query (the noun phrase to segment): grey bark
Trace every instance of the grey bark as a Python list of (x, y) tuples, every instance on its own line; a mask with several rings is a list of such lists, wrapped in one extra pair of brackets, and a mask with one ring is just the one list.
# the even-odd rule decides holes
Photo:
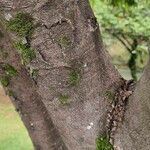
[[(0, 63), (7, 63), (11, 64), (17, 68), (19, 75), (13, 78), (5, 91), (11, 90), (15, 93), (15, 97), (11, 99), (19, 111), (22, 119), (27, 128), (36, 149), (47, 150), (53, 149), (84, 150), (93, 150), (96, 148), (95, 139), (99, 136), (107, 132), (106, 124), (107, 112), (112, 99), (107, 94), (107, 92), (114, 94), (123, 82), (121, 77), (113, 65), (111, 64), (109, 56), (103, 45), (98, 25), (87, 0), (66, 0), (62, 1), (58, 0), (45, 0), (41, 1), (35, 0), (0, 0), (1, 18), (1, 28), (6, 36), (0, 41), (0, 45), (9, 53), (8, 59), (1, 58)], [(145, 73), (138, 85), (133, 96), (131, 98), (124, 123), (117, 131), (115, 138), (115, 146), (124, 150), (128, 150), (133, 149), (140, 150), (145, 146), (144, 143), (149, 141), (148, 137), (150, 133), (148, 132), (149, 124), (147, 123), (149, 110), (148, 103), (148, 75)], [(31, 39), (31, 47), (36, 51), (36, 57), (29, 65), (25, 66), (21, 65), (19, 56), (16, 50), (13, 46), (13, 43), (18, 40), (18, 37), (13, 33), (6, 31), (2, 18), (6, 17), (8, 13), (14, 16), (19, 11), (27, 12), (33, 15), (34, 20), (34, 24), (37, 24)], [(80, 80), (77, 85), (70, 86), (69, 81), (69, 76), (72, 70), (77, 70), (79, 71)], [(60, 103), (60, 95), (68, 95), (69, 99), (68, 105), (62, 106)], [(38, 76), (33, 80), (28, 72), (32, 69), (38, 69)], [(137, 133), (136, 128), (141, 135), (135, 138), (138, 142), (142, 142), (140, 148), (137, 146), (140, 144), (131, 141)], [(61, 43), (60, 40), (63, 36), (68, 38), (67, 44)], [(133, 137), (129, 138), (128, 134), (130, 129), (133, 129)], [(141, 101), (140, 92), (145, 93), (142, 97), (143, 101)], [(130, 119), (133, 111), (134, 109), (134, 119)], [(144, 130), (142, 124), (145, 123)], [(142, 92), (141, 88), (146, 89)], [(127, 121), (129, 125), (125, 125)], [(144, 81), (147, 81), (145, 86)], [(145, 119), (138, 119), (142, 117)], [(132, 107), (136, 105), (137, 107)], [(142, 136), (145, 132), (146, 134)]]
[(150, 148), (150, 94), (149, 90), (150, 82), (149, 84), (150, 78), (150, 63), (149, 61), (146, 67), (140, 80), (137, 83), (135, 90), (133, 94), (129, 99), (129, 102), (125, 117), (125, 119), (123, 125), (120, 126), (122, 127), (118, 129), (114, 138), (115, 140), (115, 144), (117, 148), (118, 149), (125, 150), (123, 149), (131, 150), (135, 149), (136, 150), (149, 150)]

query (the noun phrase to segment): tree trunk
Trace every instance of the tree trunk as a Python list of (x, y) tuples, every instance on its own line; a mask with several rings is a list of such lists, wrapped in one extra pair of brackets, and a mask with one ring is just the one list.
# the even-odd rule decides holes
[[(113, 102), (120, 88), (125, 92), (127, 91), (124, 88), (126, 81), (123, 80), (115, 68), (110, 62), (110, 58), (102, 43), (98, 25), (87, 0), (66, 0), (62, 1), (58, 0), (45, 0), (41, 1), (35, 0), (0, 0), (1, 15), (0, 20), (0, 26), (4, 36), (0, 41), (1, 48), (8, 54), (8, 58), (0, 57), (1, 67), (1, 75), (4, 74), (3, 68), (4, 64), (10, 64), (17, 69), (18, 75), (10, 80), (9, 85), (4, 89), (9, 93), (15, 106), (19, 112), (33, 142), (35, 149), (48, 150), (52, 149), (57, 150), (61, 149), (66, 150), (96, 150), (95, 139), (99, 136), (110, 133), (107, 125), (107, 117), (110, 106)], [(144, 150), (150, 146), (146, 147), (146, 143), (150, 142), (148, 137), (150, 133), (148, 131), (149, 125), (148, 86), (148, 71), (144, 74), (131, 98), (123, 125), (120, 126), (113, 137), (115, 146), (126, 150), (133, 149)], [(14, 17), (19, 11), (30, 13), (34, 19), (35, 28), (30, 41), (30, 45), (34, 50), (37, 56), (27, 65), (22, 65), (19, 54), (14, 46), (14, 42), (19, 41), (19, 37), (7, 30), (4, 23), (9, 13)], [(34, 70), (39, 71), (35, 78), (32, 77), (30, 72)], [(129, 135), (130, 130), (134, 131), (132, 136)], [(134, 119), (130, 119), (133, 114)], [(132, 141), (134, 138), (137, 142)], [(118, 103), (118, 98), (116, 98)]]
[(121, 149), (134, 150), (132, 149), (139, 150), (149, 150), (150, 148), (150, 102), (150, 94), (149, 90), (150, 86), (150, 61), (149, 61), (140, 80), (137, 83), (135, 90), (133, 94), (129, 99), (129, 102), (125, 117), (125, 119), (123, 125), (118, 130), (114, 138), (115, 140), (115, 145), (119, 148), (117, 149)]

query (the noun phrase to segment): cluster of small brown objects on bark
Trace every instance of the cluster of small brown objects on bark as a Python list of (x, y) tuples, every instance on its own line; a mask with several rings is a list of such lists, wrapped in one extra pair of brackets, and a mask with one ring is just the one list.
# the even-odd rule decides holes
[(117, 128), (119, 125), (119, 124), (123, 122), (124, 117), (129, 96), (132, 95), (133, 91), (133, 87), (135, 82), (132, 80), (124, 80), (124, 84), (118, 89), (110, 106), (111, 107), (108, 113), (107, 118), (107, 126), (106, 124), (107, 130), (107, 135), (109, 139), (111, 144), (113, 144), (113, 137)]

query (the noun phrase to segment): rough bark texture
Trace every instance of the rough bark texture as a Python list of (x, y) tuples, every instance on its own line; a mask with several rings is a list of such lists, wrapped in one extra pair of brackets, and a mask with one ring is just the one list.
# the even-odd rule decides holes
[(117, 148), (118, 149), (125, 150), (123, 149), (131, 150), (135, 149), (136, 150), (149, 150), (150, 148), (150, 94), (149, 90), (150, 86), (150, 62), (148, 62), (148, 63), (141, 78), (138, 82), (136, 86), (136, 88), (132, 96), (131, 98), (130, 96), (128, 107), (126, 113), (125, 119), (123, 125), (118, 130), (114, 138), (115, 140), (115, 144)]
[[(2, 63), (0, 64), (1, 70), (1, 74), (3, 74), (3, 72), (2, 68), (3, 64), (10, 64), (17, 69), (18, 74), (17, 75), (17, 76), (12, 78), (10, 82), (8, 88), (7, 86), (6, 91), (11, 97), (12, 101), (16, 108), (16, 111), (18, 111), (24, 123), (27, 128), (36, 149), (57, 149), (63, 147), (65, 150), (65, 147), (59, 135), (58, 131), (53, 124), (52, 120), (49, 116), (44, 104), (41, 100), (41, 96), (39, 95), (37, 91), (37, 87), (31, 78), (28, 72), (20, 62), (21, 62), (20, 58), (19, 58), (18, 54), (14, 48), (10, 37), (2, 26), (1, 22), (0, 24), (0, 28), (4, 36), (0, 41), (1, 55), (0, 62)], [(9, 57), (6, 57), (2, 54), (7, 53), (8, 53)], [(2, 51), (4, 50), (5, 52)]]
[[(67, 148), (65, 149), (72, 149), (77, 150), (82, 149), (95, 149), (95, 140), (98, 135), (105, 132), (105, 123), (108, 103), (105, 99), (105, 90), (113, 90), (112, 86), (120, 77), (115, 69), (110, 63), (108, 55), (103, 48), (102, 44), (99, 40), (99, 29), (92, 12), (87, 1), (62, 1), (58, 0), (48, 1), (19, 1), (15, 0), (9, 1), (1, 1), (3, 17), (7, 12), (14, 16), (19, 11), (23, 11), (30, 12), (35, 20), (34, 19), (35, 24), (38, 23), (38, 26), (36, 27), (31, 40), (31, 45), (36, 53), (36, 58), (25, 68), (31, 68), (38, 69), (39, 74), (36, 80), (37, 85), (31, 80), (29, 74), (27, 74), (27, 70), (21, 69), (20, 72), (20, 81), (18, 78), (14, 79), (15, 84), (8, 85), (17, 94), (16, 97), (19, 102), (23, 103), (19, 105), (19, 109), (22, 114), (22, 119), (30, 132), (30, 128), (27, 124), (31, 122), (34, 129), (30, 134), (36, 149), (50, 149), (49, 147), (54, 144), (53, 139), (57, 139), (57, 135), (51, 138), (54, 132), (48, 134), (47, 130), (53, 131), (53, 126), (44, 127), (44, 122), (41, 123), (41, 126), (36, 125), (43, 116), (40, 112), (41, 108), (36, 108), (43, 104), (49, 115), (50, 119), (50, 123), (53, 122), (55, 127), (59, 132)], [(71, 71), (76, 69), (80, 71), (80, 80), (78, 84), (74, 86), (70, 86), (68, 82), (70, 73)], [(69, 96), (69, 104), (66, 106), (61, 106), (59, 99), (60, 95), (67, 95)], [(65, 36), (69, 41), (66, 46), (65, 43), (60, 43), (59, 39)], [(27, 120), (23, 117), (26, 113), (30, 114), (32, 120)], [(59, 150), (59, 139), (54, 147)], [(16, 39), (11, 33), (10, 37), (10, 41)], [(88, 127), (92, 121), (93, 127), (88, 131)], [(32, 113), (29, 108), (34, 109), (37, 114)], [(47, 142), (49, 138), (52, 139), (51, 143)], [(32, 107), (32, 101), (36, 103)], [(7, 59), (12, 60), (11, 56)], [(16, 64), (19, 65), (19, 60)], [(7, 43), (12, 43), (10, 42), (4, 41)], [(42, 130), (38, 131), (40, 127)], [(40, 134), (45, 134), (45, 138), (43, 135)], [(15, 50), (13, 50), (13, 56)], [(12, 64), (14, 63), (10, 62), (8, 63)], [(37, 115), (39, 113), (41, 117)], [(31, 102), (31, 107), (29, 104)]]
[[(13, 77), (6, 91), (12, 90), (16, 96), (12, 99), (17, 109), (21, 114), (22, 119), (26, 126), (36, 149), (47, 150), (53, 149), (74, 150), (95, 150), (95, 139), (106, 132), (106, 122), (107, 112), (111, 99), (107, 94), (112, 93), (121, 85), (122, 79), (116, 70), (110, 62), (110, 58), (103, 46), (102, 41), (99, 40), (100, 37), (98, 24), (97, 23), (87, 0), (66, 0), (62, 1), (58, 0), (8, 0), (0, 0), (1, 18), (1, 28), (6, 36), (0, 41), (0, 45), (9, 53), (8, 59), (0, 58), (1, 63), (8, 63), (14, 66), (18, 71), (18, 77)], [(127, 113), (128, 125), (118, 130), (118, 134), (116, 134), (116, 145), (125, 150), (135, 149), (140, 150), (144, 147), (144, 143), (140, 148), (133, 144), (132, 140), (128, 140), (129, 129), (133, 129), (135, 131), (135, 135), (140, 133), (147, 133), (145, 137), (141, 135), (136, 137), (140, 143), (146, 137), (148, 143), (148, 131), (147, 120), (149, 120), (147, 113), (149, 113), (148, 102), (148, 96), (144, 95), (141, 98), (136, 91), (141, 91), (142, 86), (140, 84), (144, 86), (146, 94), (147, 85), (141, 83), (148, 80), (148, 75), (144, 76), (139, 83), (132, 99), (137, 99), (129, 103), (129, 109)], [(7, 32), (4, 28), (3, 19), (10, 13), (13, 17), (18, 11), (28, 12), (33, 16), (36, 27), (30, 41), (32, 47), (36, 53), (36, 58), (31, 63), (26, 66), (21, 65), (18, 53), (12, 43), (18, 40), (15, 33)], [(77, 72), (79, 78), (77, 84), (71, 85), (69, 81), (72, 71)], [(38, 76), (33, 80), (28, 72), (32, 69), (38, 70)], [(67, 95), (67, 105), (61, 105), (61, 96)], [(145, 123), (144, 132), (142, 131), (143, 123)], [(135, 114), (133, 119), (130, 119), (132, 114)], [(132, 123), (137, 119), (135, 118), (141, 118), (136, 122)], [(142, 104), (141, 103), (141, 99), (145, 99)], [(147, 116), (143, 119), (143, 113)], [(138, 112), (141, 107), (142, 112)], [(124, 138), (121, 137), (123, 133)], [(134, 103), (136, 103), (136, 108)], [(136, 131), (136, 129), (141, 131)]]

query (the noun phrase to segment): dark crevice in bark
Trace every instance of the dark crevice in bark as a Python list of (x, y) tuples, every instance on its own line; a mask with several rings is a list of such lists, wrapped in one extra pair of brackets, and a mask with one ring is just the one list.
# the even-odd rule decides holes
[(122, 123), (123, 123), (126, 110), (126, 107), (128, 104), (129, 97), (133, 94), (135, 87), (135, 81), (133, 80), (126, 80), (122, 79), (122, 85), (115, 91), (115, 95), (113, 97), (111, 105), (110, 103), (110, 108), (107, 115), (107, 121), (106, 125), (107, 131), (107, 138), (110, 140), (111, 144), (114, 144), (114, 135), (118, 127), (120, 128)]
[(61, 19), (54, 23), (49, 27), (47, 25), (43, 24), (43, 25), (45, 28), (50, 30), (52, 28), (62, 24), (63, 23), (67, 23), (67, 20), (66, 20), (62, 18), (63, 19)]

